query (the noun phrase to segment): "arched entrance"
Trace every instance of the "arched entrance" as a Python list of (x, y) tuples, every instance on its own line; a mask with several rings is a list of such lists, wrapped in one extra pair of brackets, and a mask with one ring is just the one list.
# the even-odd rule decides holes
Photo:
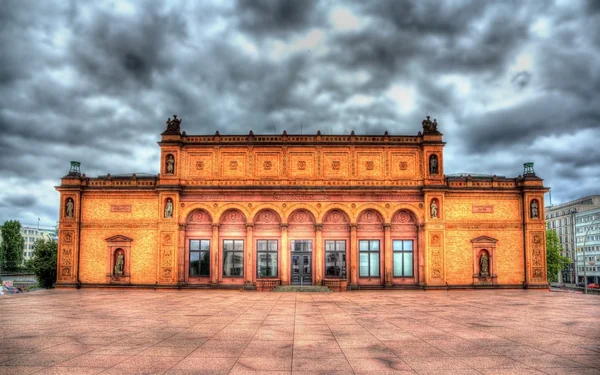
[(382, 215), (378, 212), (372, 209), (367, 209), (358, 216), (357, 225), (358, 257), (358, 285), (383, 285), (384, 281), (384, 257), (385, 251), (383, 219)]
[(275, 279), (280, 278), (281, 272), (280, 268), (281, 250), (281, 219), (278, 213), (271, 209), (263, 209), (255, 215), (254, 224), (255, 258), (253, 273), (256, 279), (263, 279), (268, 278)]
[(212, 274), (215, 268), (210, 266), (217, 260), (212, 258), (216, 257), (215, 246), (219, 245), (212, 243), (212, 219), (209, 213), (202, 209), (198, 209), (191, 212), (186, 219), (185, 246), (185, 265), (184, 269), (185, 275), (184, 279), (187, 284), (210, 284)]
[(247, 225), (247, 220), (244, 214), (238, 209), (229, 209), (222, 214), (219, 221), (219, 260), (220, 264), (219, 271), (219, 283), (228, 284), (243, 285), (246, 280), (252, 280), (252, 264), (253, 259), (252, 248), (252, 227)]
[(340, 209), (333, 209), (326, 213), (323, 219), (322, 234), (322, 252), (319, 252), (319, 264), (324, 266), (323, 276), (327, 279), (345, 279), (347, 278), (351, 247), (350, 238), (350, 220), (348, 215)]
[(410, 210), (399, 210), (392, 216), (391, 231), (391, 276), (393, 285), (413, 285), (418, 284), (419, 275), (418, 274), (418, 264), (419, 254), (417, 222), (415, 215)]
[(288, 220), (288, 234), (290, 245), (290, 269), (282, 272), (289, 272), (290, 276), (289, 279), (291, 285), (309, 285), (313, 284), (315, 271), (314, 257), (315, 253), (315, 218), (308, 210), (298, 209), (291, 214)]

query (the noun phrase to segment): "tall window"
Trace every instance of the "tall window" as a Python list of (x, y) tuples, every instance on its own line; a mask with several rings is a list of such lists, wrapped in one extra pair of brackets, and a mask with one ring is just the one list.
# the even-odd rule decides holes
[(413, 240), (393, 240), (393, 277), (413, 277)]
[(380, 251), (379, 240), (359, 240), (359, 258), (360, 256), (359, 264), (359, 277), (379, 277)]
[(223, 276), (239, 277), (243, 277), (244, 259), (244, 240), (223, 240)]
[(325, 277), (342, 278), (346, 278), (346, 241), (340, 240), (336, 241), (332, 240), (326, 240), (325, 243)]
[(277, 277), (278, 273), (278, 240), (257, 240), (257, 277)]
[(210, 276), (210, 264), (209, 260), (210, 248), (210, 240), (190, 240), (189, 243), (190, 258), (189, 273), (190, 276)]

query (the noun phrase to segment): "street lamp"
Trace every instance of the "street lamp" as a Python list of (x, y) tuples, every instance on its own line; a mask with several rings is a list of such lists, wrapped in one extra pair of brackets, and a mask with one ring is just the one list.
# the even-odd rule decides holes
[(594, 224), (599, 220), (600, 220), (600, 215), (594, 214), (594, 218), (587, 229), (584, 236), (583, 249), (582, 247), (583, 265), (583, 270), (584, 276), (583, 274), (584, 286), (584, 294), (587, 294), (587, 275), (586, 268), (587, 270), (586, 263), (586, 257), (585, 248), (587, 240), (587, 236), (589, 232), (593, 227)]

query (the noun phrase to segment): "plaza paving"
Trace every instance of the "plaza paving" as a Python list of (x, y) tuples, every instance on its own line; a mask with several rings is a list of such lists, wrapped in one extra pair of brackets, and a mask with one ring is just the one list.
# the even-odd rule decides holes
[(84, 290), (41, 291), (0, 297), (0, 374), (325, 374), (600, 374), (600, 296), (555, 292), (518, 290), (482, 291), (371, 291), (340, 293), (268, 293), (208, 290), (166, 291), (140, 290)]

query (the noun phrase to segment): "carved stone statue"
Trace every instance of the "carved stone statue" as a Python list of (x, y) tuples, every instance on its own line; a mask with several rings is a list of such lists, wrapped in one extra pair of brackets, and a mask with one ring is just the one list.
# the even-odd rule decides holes
[(484, 252), (483, 252), (480, 258), (480, 275), (485, 276), (483, 275), (488, 275), (489, 273), (488, 269), (489, 261), (487, 254)]
[(115, 264), (114, 271), (115, 274), (123, 274), (124, 266), (124, 258), (123, 253), (119, 253)]
[(433, 218), (437, 218), (438, 216), (438, 207), (435, 199), (431, 201), (430, 209), (431, 217)]
[(430, 160), (430, 174), (438, 174), (438, 163), (437, 156), (435, 155), (431, 155)]
[(437, 132), (437, 121), (435, 118), (432, 123), (432, 121), (430, 121), (430, 116), (426, 116), (426, 119), (422, 121), (422, 124), (424, 133), (428, 133)]
[(174, 172), (174, 167), (175, 161), (173, 155), (168, 155), (167, 162), (166, 160), (167, 168), (167, 174), (173, 174)]
[(180, 126), (182, 119), (177, 119), (177, 115), (173, 115), (173, 119), (169, 118), (168, 119), (166, 123), (167, 127), (166, 131), (168, 132), (172, 132), (179, 133), (180, 131)]
[(68, 198), (66, 204), (66, 216), (70, 218), (72, 218), (74, 215), (74, 203), (72, 199), (70, 198)]
[(171, 199), (169, 199), (171, 198), (167, 199), (165, 206), (164, 215), (165, 218), (172, 218), (173, 216), (173, 203)]
[(537, 200), (533, 200), (531, 204), (531, 218), (537, 218), (539, 217), (538, 206)]

